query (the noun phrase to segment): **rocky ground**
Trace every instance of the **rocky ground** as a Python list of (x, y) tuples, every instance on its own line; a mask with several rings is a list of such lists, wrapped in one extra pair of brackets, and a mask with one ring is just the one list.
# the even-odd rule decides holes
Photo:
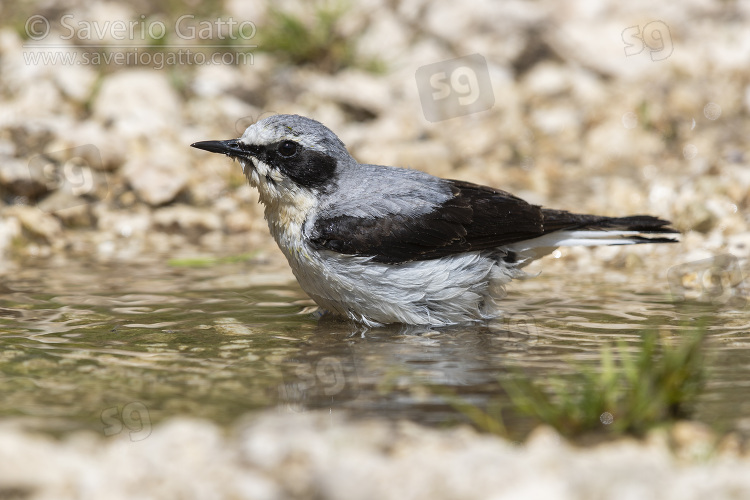
[(750, 459), (730, 436), (716, 445), (715, 436), (700, 426), (682, 423), (669, 433), (653, 432), (645, 441), (621, 440), (581, 449), (571, 446), (548, 428), (538, 428), (523, 446), (461, 428), (440, 431), (405, 422), (389, 423), (378, 421), (353, 422), (323, 412), (303, 414), (266, 413), (239, 427), (229, 436), (210, 423), (178, 419), (157, 428), (145, 439), (132, 442), (125, 433), (108, 439), (91, 434), (76, 434), (61, 441), (18, 433), (7, 427), (0, 429), (0, 493), (5, 498), (62, 499), (160, 499), (167, 498), (200, 499), (222, 498), (268, 500), (285, 498), (366, 499), (598, 499), (741, 499), (750, 497)]
[[(0, 26), (0, 277), (43, 259), (135, 260), (155, 255), (159, 258), (250, 254), (283, 268), (283, 261), (268, 234), (256, 196), (232, 161), (189, 148), (192, 141), (238, 137), (247, 125), (271, 113), (296, 113), (319, 119), (337, 133), (359, 161), (403, 166), (498, 187), (545, 206), (610, 215), (647, 213), (670, 219), (683, 233), (682, 244), (643, 248), (566, 249), (544, 264), (550, 270), (648, 267), (663, 275), (670, 266), (732, 252), (745, 265), (750, 254), (750, 172), (747, 139), (750, 135), (750, 3), (745, 1), (691, 0), (682, 2), (478, 1), (471, 5), (423, 0), (351, 3), (332, 28), (345, 47), (294, 58), (272, 46), (280, 15), (264, 3), (229, 0), (216, 8), (222, 17), (254, 21), (252, 58), (241, 64), (171, 64), (157, 70), (148, 65), (31, 64), (27, 54), (43, 52), (42, 43), (57, 43), (56, 51), (79, 54), (101, 51), (91, 39), (61, 40), (60, 16), (72, 12), (75, 21), (172, 20), (191, 11), (187, 4), (167, 12), (162, 5), (64, 1), (31, 6), (12, 2), (0, 7), (7, 24)], [(285, 495), (301, 498), (564, 498), (747, 498), (750, 494), (747, 457), (728, 448), (718, 455), (681, 457), (656, 437), (640, 446), (630, 441), (603, 445), (584, 453), (541, 431), (521, 448), (464, 430), (444, 432), (404, 424), (330, 422), (318, 416), (263, 417), (231, 439), (207, 423), (172, 422), (141, 443), (114, 440), (104, 444), (86, 435), (59, 442), (6, 430), (0, 431), (0, 498), (130, 498), (146, 484), (153, 486), (153, 498), (279, 498)], [(429, 121), (431, 89), (418, 79), (418, 68), (477, 53), (486, 60), (489, 87), (481, 87), (480, 102), (486, 109), (453, 118), (456, 108), (441, 108), (444, 119)], [(323, 23), (311, 3), (281, 2), (278, 8), (313, 28)], [(34, 41), (27, 19), (38, 14), (52, 20), (50, 36)], [(169, 463), (175, 477), (156, 475), (155, 463)], [(28, 483), (31, 471), (48, 471), (37, 483)]]
[[(684, 244), (656, 252), (673, 263), (730, 251), (745, 257), (750, 250), (747, 233), (750, 179), (746, 142), (750, 101), (748, 7), (744, 2), (693, 1), (674, 5), (639, 1), (626, 4), (569, 2), (562, 8), (554, 2), (477, 2), (473, 8), (415, 0), (397, 5), (386, 2), (351, 5), (333, 26), (355, 55), (336, 72), (324, 71), (327, 55), (294, 64), (262, 45), (278, 27), (276, 12), (259, 3), (229, 2), (221, 8), (223, 18), (251, 19), (257, 28), (251, 59), (242, 64), (168, 65), (159, 70), (144, 65), (29, 64), (28, 53), (43, 52), (37, 45), (56, 41), (65, 53), (83, 53), (86, 49), (65, 49), (75, 40), (59, 40), (71, 30), (55, 24), (65, 12), (72, 13), (66, 24), (137, 19), (148, 7), (106, 3), (41, 6), (35, 12), (51, 18), (51, 34), (38, 41), (28, 38), (35, 25), (0, 29), (0, 250), (6, 270), (16, 258), (66, 255), (100, 259), (132, 259), (144, 254), (233, 254), (259, 250), (278, 256), (266, 230), (256, 196), (230, 160), (188, 148), (196, 140), (237, 137), (248, 124), (269, 113), (288, 112), (315, 117), (337, 132), (359, 161), (399, 165), (504, 188), (536, 203), (573, 210), (609, 214), (651, 213), (669, 219), (685, 233)], [(431, 91), (414, 78), (419, 67), (474, 53), (485, 57), (491, 88), (480, 88), (488, 110), (434, 122), (427, 121), (420, 97)], [(319, 22), (311, 5), (288, 2), (282, 6), (311, 26)], [(617, 252), (602, 252), (596, 262), (619, 261)], [(378, 73), (359, 66), (360, 61), (379, 61)], [(590, 257), (589, 252), (565, 251), (561, 258)], [(82, 46), (96, 42), (78, 33)]]

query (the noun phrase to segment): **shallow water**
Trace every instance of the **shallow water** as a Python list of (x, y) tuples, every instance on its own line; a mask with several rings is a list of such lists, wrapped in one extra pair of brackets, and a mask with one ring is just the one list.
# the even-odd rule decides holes
[[(679, 339), (687, 324), (706, 317), (711, 325), (707, 344), (710, 380), (696, 410), (698, 419), (748, 433), (750, 423), (750, 307), (731, 308), (722, 304), (674, 303), (667, 283), (648, 283), (644, 277), (605, 273), (574, 278), (550, 273), (512, 285), (504, 306), (505, 316), (487, 325), (425, 331), (401, 327), (365, 330), (347, 323), (316, 318), (314, 305), (294, 283), (258, 284), (263, 264), (237, 263), (200, 268), (173, 268), (161, 262), (144, 264), (29, 267), (0, 281), (0, 418), (54, 433), (86, 428), (112, 435), (128, 432), (133, 441), (147, 437), (153, 423), (178, 414), (203, 417), (227, 426), (249, 411), (272, 407), (284, 412), (323, 408), (359, 416), (373, 415), (436, 424), (465, 420), (465, 416), (437, 395), (448, 390), (481, 407), (491, 400), (507, 403), (497, 379), (522, 372), (540, 379), (563, 377), (599, 360), (601, 346), (619, 339), (635, 349), (644, 331), (657, 329), (662, 338)], [(513, 433), (522, 434), (531, 422), (510, 412), (504, 418)]]

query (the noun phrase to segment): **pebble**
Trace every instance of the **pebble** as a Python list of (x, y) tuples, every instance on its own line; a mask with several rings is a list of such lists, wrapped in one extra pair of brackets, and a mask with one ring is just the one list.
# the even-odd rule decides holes
[(9, 159), (5, 158), (0, 165), (0, 187), (6, 193), (6, 197), (22, 197), (27, 203), (35, 200), (49, 192), (48, 184), (50, 180), (45, 175), (44, 165), (42, 163), (30, 164), (22, 160), (13, 158)]
[(153, 220), (154, 227), (163, 231), (168, 232), (184, 234), (190, 238), (196, 238), (204, 234), (212, 231), (216, 231), (222, 228), (221, 218), (217, 214), (203, 210), (199, 208), (186, 205), (175, 205), (161, 208), (154, 213)]
[(591, 498), (738, 499), (750, 496), (750, 477), (746, 473), (750, 460), (730, 444), (723, 444), (726, 451), (711, 455), (705, 445), (715, 438), (699, 426), (688, 423), (675, 426), (671, 437), (679, 442), (675, 454), (668, 436), (659, 437), (659, 430), (640, 442), (628, 438), (580, 449), (572, 446), (549, 428), (537, 428), (522, 446), (491, 436), (478, 434), (469, 428), (434, 429), (407, 422), (352, 421), (327, 411), (295, 414), (271, 411), (256, 415), (227, 434), (209, 422), (179, 418), (157, 424), (144, 438), (133, 443), (127, 432), (107, 437), (82, 432), (57, 440), (0, 426), (0, 488), (4, 491), (33, 491), (33, 498), (98, 498), (127, 499), (137, 490), (140, 499), (175, 498), (193, 499), (218, 498), (256, 499), (313, 498), (383, 500), (403, 498), (441, 500), (464, 498), (510, 499), (523, 498)]
[(173, 128), (181, 113), (180, 99), (168, 79), (166, 73), (145, 69), (123, 69), (104, 79), (93, 103), (93, 118), (114, 128), (120, 135), (120, 140), (129, 137), (159, 137), (161, 141), (167, 140), (168, 135), (163, 135)]
[(132, 187), (139, 199), (151, 206), (156, 207), (172, 201), (188, 185), (189, 175), (185, 169), (188, 162), (187, 152), (172, 144), (155, 141), (154, 145), (147, 152), (139, 151), (133, 151), (123, 166), (122, 173), (124, 180)]
[[(4, 217), (0, 219), (0, 254), (6, 253), (10, 253), (13, 241), (21, 235), (21, 225), (17, 217)], [(1, 271), (6, 269), (0, 269)]]
[(27, 235), (31, 241), (48, 245), (55, 243), (61, 243), (62, 231), (62, 227), (60, 221), (55, 217), (42, 211), (36, 207), (32, 206), (14, 205), (16, 206), (5, 207), (1, 213), (3, 218), (13, 218), (17, 219), (26, 236)]

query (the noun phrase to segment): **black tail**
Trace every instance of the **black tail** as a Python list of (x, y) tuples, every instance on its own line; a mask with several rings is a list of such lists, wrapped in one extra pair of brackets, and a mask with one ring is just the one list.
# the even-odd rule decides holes
[(641, 233), (644, 237), (632, 236), (635, 242), (665, 243), (677, 241), (676, 237), (672, 236), (659, 237), (653, 238), (644, 235), (678, 235), (679, 231), (669, 227), (670, 221), (647, 215), (638, 215), (622, 217), (610, 217), (581, 214), (575, 214), (561, 210), (543, 209), (545, 233), (555, 231), (605, 231)]

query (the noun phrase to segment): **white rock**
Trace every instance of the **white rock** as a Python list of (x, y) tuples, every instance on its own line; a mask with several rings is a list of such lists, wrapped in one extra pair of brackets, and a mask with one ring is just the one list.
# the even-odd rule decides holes
[(566, 105), (556, 105), (558, 106), (537, 109), (532, 111), (531, 118), (534, 126), (545, 134), (551, 135), (560, 133), (566, 130), (574, 133), (579, 130), (581, 121), (580, 112), (572, 106)]
[(80, 103), (85, 103), (91, 96), (99, 74), (90, 67), (82, 65), (62, 65), (53, 72), (53, 78), (58, 87), (64, 95)]
[[(84, 42), (93, 45), (109, 44), (116, 45), (131, 44), (129, 45), (141, 44), (148, 41), (148, 21), (139, 17), (128, 4), (121, 2), (98, 2), (82, 3), (81, 7), (75, 8), (68, 12), (72, 17), (67, 19), (67, 23)], [(134, 20), (138, 22), (132, 29), (133, 37), (131, 37), (129, 21)], [(64, 28), (61, 34), (65, 36), (69, 36), (70, 28)], [(115, 23), (124, 23), (125, 30), (120, 29)], [(52, 39), (56, 42), (61, 41), (55, 37), (53, 32)], [(146, 33), (142, 36), (142, 27)]]
[(220, 230), (222, 226), (221, 219), (219, 215), (213, 212), (200, 208), (184, 205), (175, 205), (162, 208), (158, 210), (154, 213), (153, 220), (154, 226), (162, 230), (181, 233), (190, 236), (198, 236), (208, 232)]
[(386, 8), (379, 13), (371, 14), (371, 22), (358, 41), (357, 49), (363, 58), (377, 58), (385, 62), (389, 66), (397, 65), (404, 61), (409, 41), (410, 32), (396, 15)]
[(24, 231), (34, 239), (40, 240), (42, 243), (50, 245), (58, 242), (62, 234), (62, 228), (59, 220), (53, 216), (46, 213), (35, 207), (29, 206), (18, 205), (5, 208), (2, 212), (4, 218), (9, 217), (17, 219)]
[(97, 220), (97, 226), (99, 230), (104, 233), (113, 234), (124, 238), (128, 238), (132, 236), (142, 236), (147, 233), (151, 226), (151, 221), (150, 212), (144, 207), (136, 208), (132, 210), (111, 210), (102, 204), (94, 206), (94, 210)]
[(632, 159), (655, 154), (662, 149), (663, 144), (659, 136), (638, 128), (632, 129), (626, 129), (623, 125), (621, 120), (612, 119), (601, 124), (590, 130), (586, 136), (584, 150), (587, 156), (592, 156), (593, 162), (600, 165), (607, 159), (615, 158)]
[(93, 116), (104, 124), (111, 124), (121, 135), (128, 137), (151, 137), (172, 128), (181, 115), (180, 102), (177, 93), (171, 85), (165, 73), (142, 69), (131, 69), (118, 72), (105, 79), (93, 105)]
[[(78, 148), (75, 152), (83, 154), (87, 163), (91, 168), (96, 170), (115, 171), (124, 163), (129, 153), (130, 141), (119, 137), (116, 131), (106, 128), (98, 122), (89, 120), (75, 123), (58, 131), (57, 135), (62, 147), (69, 149)], [(79, 148), (87, 145), (93, 145), (96, 149), (88, 148)]]
[(140, 199), (153, 206), (161, 205), (173, 200), (187, 185), (189, 177), (185, 170), (188, 161), (185, 153), (177, 146), (161, 142), (157, 140), (147, 154), (133, 152), (123, 167), (122, 172), (125, 179), (134, 190)]
[(0, 256), (6, 253), (10, 247), (14, 239), (21, 235), (21, 224), (17, 217), (4, 217), (0, 219)]
[(385, 144), (378, 142), (359, 148), (358, 152), (362, 159), (370, 163), (385, 165), (391, 165), (425, 171), (438, 175), (446, 175), (452, 168), (453, 155), (448, 146), (440, 141), (431, 140), (429, 141), (415, 141)]
[(214, 97), (222, 95), (232, 88), (240, 84), (240, 73), (231, 67), (222, 65), (205, 65), (197, 68), (196, 72), (191, 83), (191, 87), (196, 94), (201, 97)]
[[(742, 233), (733, 235), (728, 238), (728, 249), (730, 254), (742, 259), (750, 259), (750, 233)], [(746, 278), (750, 279), (750, 274)]]
[(49, 170), (45, 171), (45, 165), (38, 161), (30, 166), (29, 161), (12, 158), (5, 158), (0, 163), (0, 185), (9, 193), (15, 196), (22, 196), (29, 200), (33, 200), (49, 191), (53, 179), (52, 174)]
[(325, 99), (355, 108), (361, 108), (376, 115), (384, 112), (392, 101), (388, 87), (381, 84), (378, 78), (362, 71), (349, 69), (340, 72), (335, 75), (310, 75), (309, 84), (307, 90), (319, 99)]
[(11, 113), (15, 115), (16, 120), (23, 123), (35, 118), (53, 116), (56, 114), (68, 114), (67, 106), (64, 106), (62, 96), (56, 85), (51, 81), (45, 77), (34, 80), (23, 86), (16, 95), (13, 105)]
[(544, 62), (534, 66), (526, 75), (524, 83), (528, 92), (533, 95), (552, 96), (563, 92), (569, 89), (570, 85), (569, 78), (569, 69), (561, 65), (550, 62)]
[[(231, 16), (236, 22), (241, 23), (245, 21), (253, 22), (256, 26), (261, 26), (267, 21), (267, 4), (263, 2), (240, 0), (226, 0), (222, 6)], [(248, 35), (250, 29), (248, 26)]]
[(225, 224), (229, 233), (245, 233), (255, 228), (259, 228), (260, 224), (256, 224), (256, 218), (251, 216), (247, 211), (241, 209), (237, 209), (232, 211), (225, 216)]

